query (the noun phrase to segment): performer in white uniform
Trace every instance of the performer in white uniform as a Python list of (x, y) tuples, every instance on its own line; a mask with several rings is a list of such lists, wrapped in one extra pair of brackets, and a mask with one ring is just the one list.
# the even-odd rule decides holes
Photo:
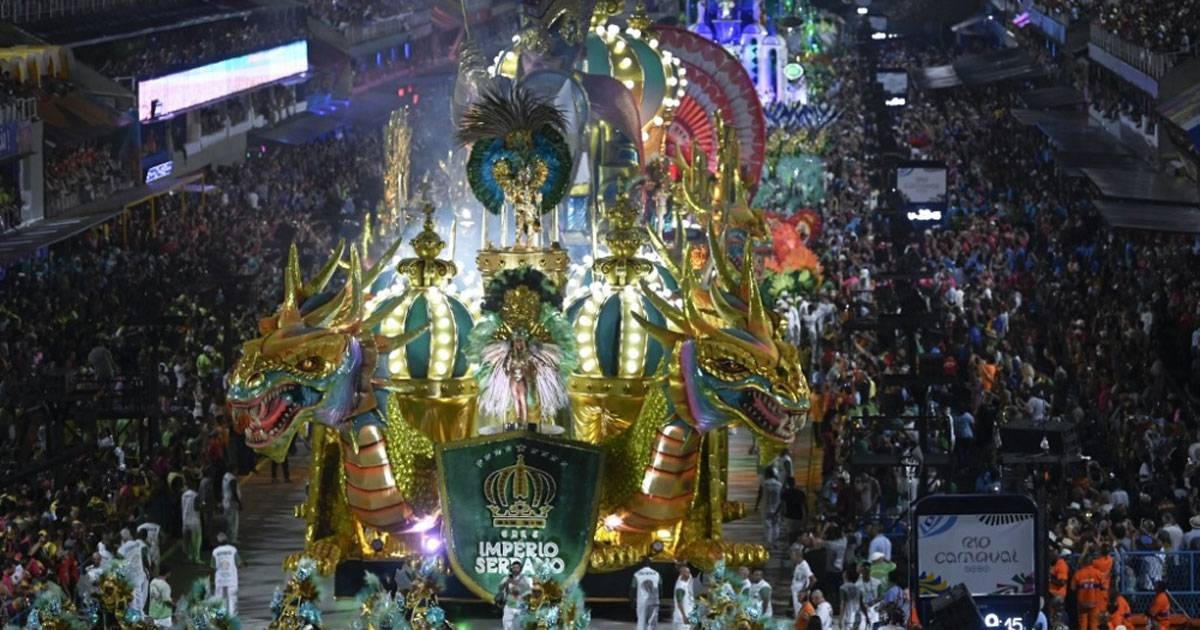
[(771, 586), (764, 579), (762, 568), (756, 568), (752, 571), (750, 580), (747, 585), (747, 592), (754, 602), (758, 602), (764, 619), (770, 619), (773, 615), (773, 609), (771, 601), (772, 593)]
[(518, 630), (517, 617), (522, 599), (531, 591), (532, 584), (529, 578), (522, 574), (524, 566), (521, 561), (514, 561), (510, 564), (509, 575), (501, 584), (501, 590), (504, 600), (502, 623), (503, 630)]
[(198, 495), (197, 491), (190, 486), (182, 493), (181, 501), (183, 544), (186, 558), (193, 563), (202, 563), (201, 556), (202, 527), (201, 516), (197, 505)]
[(695, 601), (694, 585), (690, 569), (686, 564), (680, 564), (679, 569), (679, 576), (676, 582), (673, 595), (673, 615), (672, 626), (673, 630), (685, 630), (691, 627), (688, 620), (693, 609)]
[(127, 528), (121, 531), (122, 544), (118, 549), (118, 555), (125, 561), (127, 569), (127, 575), (131, 583), (133, 592), (130, 607), (144, 614), (148, 593), (148, 580), (146, 564), (146, 545), (144, 541), (134, 538)]
[(661, 596), (662, 579), (660, 575), (652, 566), (648, 558), (633, 576), (632, 586), (635, 592), (634, 601), (637, 618), (637, 630), (656, 630), (658, 621)]
[(238, 569), (243, 564), (235, 546), (228, 544), (228, 537), (223, 533), (218, 533), (217, 538), (219, 546), (212, 550), (212, 566), (214, 570), (213, 583), (215, 595), (225, 600), (228, 613), (235, 616), (237, 609)]
[[(152, 574), (157, 574), (159, 563), (161, 558), (159, 542), (159, 537), (161, 528), (158, 524), (148, 521), (139, 525), (136, 530), (141, 538), (146, 542), (147, 547), (149, 567)], [(142, 532), (145, 532), (143, 537)]]
[(816, 577), (809, 564), (803, 557), (802, 553), (797, 553), (794, 557), (798, 559), (793, 574), (791, 585), (791, 592), (794, 615), (798, 616), (802, 606), (800, 600), (800, 594), (809, 590), (816, 583)]

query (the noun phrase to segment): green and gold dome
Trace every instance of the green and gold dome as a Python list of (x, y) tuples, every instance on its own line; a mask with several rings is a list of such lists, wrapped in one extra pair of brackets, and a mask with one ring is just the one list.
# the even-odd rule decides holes
[(576, 439), (597, 443), (620, 432), (636, 418), (648, 389), (652, 386), (665, 351), (659, 342), (651, 337), (634, 315), (660, 326), (667, 326), (665, 319), (645, 295), (640, 282), (657, 271), (652, 263), (636, 256), (644, 241), (644, 234), (637, 224), (638, 213), (626, 195), (621, 194), (607, 216), (611, 228), (605, 239), (612, 254), (594, 262), (592, 277), (603, 277), (603, 282), (593, 282), (591, 291), (571, 304), (565, 313), (575, 333), (580, 363), (568, 381)]
[(408, 288), (396, 297), (401, 303), (381, 325), (381, 333), (390, 336), (398, 336), (427, 327), (426, 331), (408, 343), (390, 352), (386, 361), (390, 379), (394, 383), (404, 416), (436, 442), (473, 436), (474, 401), (478, 389), (470, 370), (465, 348), (474, 324), (470, 311), (463, 302), (449, 292), (449, 281), (458, 273), (455, 263), (437, 258), (446, 245), (434, 230), (433, 205), (426, 203), (424, 228), (412, 241), (415, 257), (402, 260), (397, 266), (397, 272), (409, 278)]

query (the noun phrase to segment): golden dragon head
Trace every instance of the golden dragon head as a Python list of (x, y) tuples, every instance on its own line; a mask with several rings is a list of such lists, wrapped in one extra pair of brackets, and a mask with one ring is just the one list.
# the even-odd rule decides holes
[[(280, 462), (286, 455), (294, 436), (307, 422), (315, 420), (333, 428), (346, 427), (351, 419), (377, 407), (374, 393), (379, 355), (412, 339), (413, 333), (397, 339), (376, 334), (379, 324), (399, 303), (398, 299), (383, 300), (373, 308), (367, 308), (370, 288), (397, 247), (399, 241), (382, 256), (378, 265), (369, 268), (362, 264), (357, 248), (351, 248), (348, 262), (343, 260), (344, 242), (339, 243), (329, 260), (309, 283), (302, 282), (297, 248), (293, 243), (285, 270), (283, 303), (276, 314), (259, 322), (261, 336), (243, 343), (242, 355), (231, 371), (228, 402), (236, 429), (244, 435), (248, 446)], [(324, 290), (339, 268), (346, 267), (346, 281), (338, 291)]]
[[(664, 328), (639, 317), (643, 326), (673, 351), (668, 366), (676, 411), (690, 423), (704, 431), (740, 422), (752, 428), (761, 438), (783, 445), (791, 441), (797, 428), (803, 426), (809, 402), (809, 391), (796, 347), (783, 339), (776, 316), (764, 304), (754, 272), (752, 248), (746, 247), (741, 272), (732, 267), (719, 237), (709, 228), (709, 249), (715, 272), (706, 288), (690, 264), (672, 264), (659, 237), (650, 235), (669, 273), (675, 277), (680, 288), (677, 303), (664, 299), (645, 286), (646, 295), (663, 314), (670, 325)], [(690, 253), (685, 249), (682, 260), (690, 261)]]

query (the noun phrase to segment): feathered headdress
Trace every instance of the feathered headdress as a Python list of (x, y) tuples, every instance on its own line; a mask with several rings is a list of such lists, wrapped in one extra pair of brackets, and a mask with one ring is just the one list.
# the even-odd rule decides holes
[(475, 196), (492, 214), (498, 214), (506, 201), (520, 184), (519, 174), (529, 169), (532, 176), (531, 183), (541, 195), (540, 212), (551, 211), (565, 195), (570, 183), (572, 160), (564, 135), (565, 117), (555, 106), (518, 85), (507, 90), (497, 87), (490, 88), (464, 115), (457, 134), (457, 141), (464, 146), (472, 145), (467, 167), (468, 181)]

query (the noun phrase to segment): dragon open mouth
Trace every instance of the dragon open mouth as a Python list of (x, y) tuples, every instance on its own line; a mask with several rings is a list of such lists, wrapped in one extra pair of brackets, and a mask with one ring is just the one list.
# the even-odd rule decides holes
[(269, 445), (290, 427), (298, 412), (302, 409), (303, 388), (299, 385), (285, 385), (276, 388), (252, 400), (246, 401), (232, 401), (230, 405), (235, 425), (242, 430), (248, 446), (252, 448), (261, 448)]
[(775, 397), (755, 389), (751, 389), (741, 396), (739, 402), (740, 409), (745, 416), (750, 419), (762, 430), (773, 437), (783, 440), (790, 439), (793, 435), (798, 414), (784, 406)]

